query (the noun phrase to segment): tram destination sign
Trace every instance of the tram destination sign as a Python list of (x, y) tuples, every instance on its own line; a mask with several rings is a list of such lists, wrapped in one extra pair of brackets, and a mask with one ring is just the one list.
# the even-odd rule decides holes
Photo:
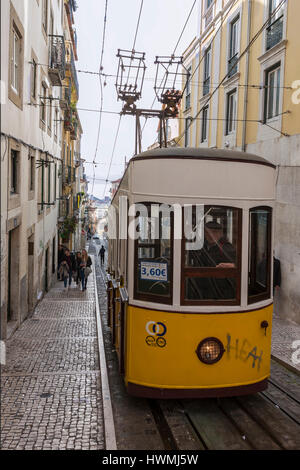
[(167, 267), (167, 263), (161, 263), (151, 262), (141, 261), (140, 264), (140, 279), (143, 280), (155, 281), (168, 282)]

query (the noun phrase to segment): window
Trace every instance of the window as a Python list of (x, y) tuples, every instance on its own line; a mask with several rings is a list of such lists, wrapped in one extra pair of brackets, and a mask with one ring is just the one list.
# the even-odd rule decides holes
[(34, 156), (30, 154), (29, 161), (29, 190), (32, 191), (34, 190), (35, 186), (35, 158)]
[(213, 2), (213, 0), (207, 0), (206, 3), (206, 9), (208, 9)]
[(21, 39), (16, 29), (14, 27), (13, 32), (12, 48), (11, 65), (11, 85), (13, 89), (13, 91), (17, 94), (19, 94), (20, 90), (20, 57)]
[(237, 93), (235, 88), (234, 90), (227, 94), (226, 123), (226, 135), (235, 132), (236, 128), (236, 124), (237, 102)]
[(48, 201), (47, 201), (49, 205), (51, 202), (51, 165), (49, 161), (48, 166)]
[(54, 135), (57, 139), (58, 133), (58, 127), (59, 117), (59, 113), (58, 108), (55, 108), (55, 112), (54, 127)]
[(48, 17), (48, 0), (42, 0), (42, 24), (45, 32), (47, 33)]
[(8, 55), (9, 59), (8, 72), (8, 98), (18, 107), (22, 110), (23, 108), (23, 75), (24, 53), (24, 29), (11, 1), (10, 6), (9, 40), (9, 48)]
[(230, 35), (229, 48), (228, 71), (228, 77), (230, 77), (237, 73), (238, 67), (237, 63), (238, 57), (238, 53), (239, 31), (239, 16), (233, 20), (230, 24)]
[(191, 126), (192, 118), (188, 117), (185, 121), (185, 147), (188, 147), (190, 144), (190, 128)]
[(51, 97), (49, 93), (48, 105), (47, 104), (48, 114), (48, 128), (50, 132), (52, 129), (52, 95)]
[(270, 69), (266, 71), (265, 76), (265, 105), (264, 118), (264, 122), (275, 117), (279, 115), (280, 86), (280, 64), (277, 64)]
[[(284, 5), (279, 9), (277, 9), (282, 0), (269, 0), (269, 7), (268, 11), (269, 21), (269, 25), (267, 29), (267, 33), (266, 42), (267, 40), (266, 49), (268, 50), (270, 49), (281, 41), (283, 36), (283, 14)], [(274, 14), (275, 10), (277, 12)]]
[(46, 121), (46, 106), (47, 88), (45, 84), (43, 83), (42, 82), (42, 87), (41, 104), (41, 119), (44, 124)]
[(204, 67), (203, 86), (203, 96), (209, 93), (210, 87), (210, 71), (211, 51), (211, 47), (209, 46), (206, 50), (204, 54)]
[(186, 88), (186, 92), (185, 109), (186, 109), (190, 108), (191, 104), (191, 89), (190, 80), (192, 68), (190, 66), (187, 71), (188, 72), (187, 77)]
[(173, 252), (172, 244), (173, 236), (173, 214), (169, 206), (152, 203), (145, 203), (136, 206), (138, 210), (136, 220), (138, 236), (135, 242), (135, 298), (138, 299), (148, 300), (152, 302), (168, 303), (172, 303), (172, 286)]
[(206, 304), (234, 305), (239, 304), (240, 300), (241, 254), (241, 235), (242, 213), (241, 209), (219, 206), (196, 205), (198, 206), (185, 206), (183, 210), (184, 234), (182, 246), (182, 253), (183, 261), (181, 291), (181, 300), (183, 305)]
[(31, 96), (35, 101), (36, 97), (36, 90), (37, 72), (37, 64), (35, 60), (35, 59), (32, 58), (31, 69)]
[(271, 293), (270, 288), (271, 254), (271, 237), (272, 215), (272, 209), (268, 207), (258, 207), (250, 210), (249, 231), (249, 266), (248, 289), (248, 302), (251, 303), (263, 300), (269, 298)]
[(18, 176), (19, 178), (18, 172), (19, 156), (19, 152), (15, 150), (11, 150), (11, 172), (10, 191), (13, 195), (14, 194), (18, 193)]
[(207, 141), (208, 133), (208, 111), (209, 107), (207, 106), (203, 108), (202, 113), (202, 123), (201, 138), (201, 142)]

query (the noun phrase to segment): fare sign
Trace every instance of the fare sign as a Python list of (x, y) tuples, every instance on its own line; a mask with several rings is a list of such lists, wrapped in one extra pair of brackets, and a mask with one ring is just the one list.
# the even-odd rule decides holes
[(168, 281), (167, 270), (167, 263), (162, 263), (148, 262), (142, 261), (140, 264), (140, 276), (141, 280), (145, 280), (156, 281), (166, 282)]

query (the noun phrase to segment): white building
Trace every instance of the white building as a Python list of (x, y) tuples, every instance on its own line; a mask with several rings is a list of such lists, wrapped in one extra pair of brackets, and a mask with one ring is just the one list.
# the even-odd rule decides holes
[(64, 1), (32, 0), (1, 0), (1, 83), (2, 87), (1, 126), (1, 335), (4, 339), (19, 325), (33, 308), (56, 276), (57, 261), (56, 259), (58, 235), (57, 230), (59, 182), (58, 177), (61, 165), (61, 123), (62, 115), (59, 105), (65, 60), (63, 28)]

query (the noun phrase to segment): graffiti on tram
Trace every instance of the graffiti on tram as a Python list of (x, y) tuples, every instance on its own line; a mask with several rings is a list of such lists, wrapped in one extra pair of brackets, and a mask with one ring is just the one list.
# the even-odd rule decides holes
[(241, 360), (246, 363), (250, 363), (253, 368), (257, 367), (258, 372), (260, 370), (261, 362), (262, 362), (263, 350), (261, 350), (256, 346), (252, 347), (251, 343), (246, 339), (241, 340), (238, 338), (233, 340), (230, 334), (227, 334), (227, 344), (226, 349), (227, 357), (229, 360), (233, 358)]

